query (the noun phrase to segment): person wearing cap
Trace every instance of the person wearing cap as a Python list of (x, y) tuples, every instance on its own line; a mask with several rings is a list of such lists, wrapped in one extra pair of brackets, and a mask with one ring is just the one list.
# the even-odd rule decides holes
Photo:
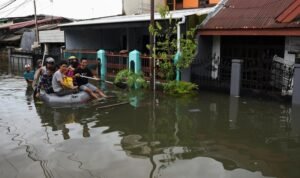
[(47, 68), (50, 67), (55, 66), (55, 60), (51, 57), (47, 57), (46, 60), (46, 66), (43, 66), (39, 68), (36, 72), (35, 78), (36, 80), (42, 75), (47, 74)]
[[(51, 57), (47, 57), (46, 60), (46, 64), (45, 66), (41, 66), (41, 67), (37, 69), (34, 75), (34, 81), (37, 81), (33, 83), (36, 84), (32, 87), (35, 89), (36, 89), (36, 86), (37, 86), (40, 81), (40, 76), (46, 75), (47, 73), (47, 69), (50, 67), (55, 67), (55, 60)], [(36, 94), (36, 90), (35, 90), (35, 92)]]
[(24, 78), (26, 81), (29, 87), (31, 85), (34, 79), (34, 72), (35, 71), (31, 70), (31, 68), (30, 64), (27, 64), (23, 67), (25, 68), (25, 72), (23, 74)]
[(52, 81), (53, 75), (55, 71), (55, 67), (53, 66), (49, 67), (48, 66), (47, 74), (42, 75), (41, 78), (41, 79), (36, 88), (36, 91), (35, 96), (38, 98), (40, 95), (40, 90), (43, 89), (47, 94), (54, 93), (54, 91), (52, 85)]

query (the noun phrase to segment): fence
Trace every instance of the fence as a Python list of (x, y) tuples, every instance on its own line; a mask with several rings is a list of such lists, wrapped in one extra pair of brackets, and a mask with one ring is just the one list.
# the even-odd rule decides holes
[[(241, 90), (244, 91), (250, 90), (265, 91), (277, 93), (287, 92), (292, 89), (293, 80), (293, 74), (294, 70), (292, 65), (288, 65), (283, 62), (277, 60), (269, 59), (245, 58), (247, 59), (243, 59), (242, 68)], [(217, 89), (220, 90), (229, 91), (230, 87), (231, 71), (231, 67), (232, 59), (228, 58), (219, 59), (215, 59), (207, 57), (207, 58), (195, 60), (192, 65), (191, 80), (199, 85), (199, 88)]]
[(107, 61), (107, 75), (110, 77), (114, 77), (120, 70), (127, 69), (128, 67), (128, 54), (124, 54), (109, 52), (106, 53)]
[(191, 81), (197, 84), (198, 84), (199, 88), (202, 89), (215, 89), (220, 90), (229, 91), (230, 87), (231, 69), (231, 61), (226, 60), (222, 59), (215, 59), (208, 57), (201, 59), (195, 59), (191, 67)]
[[(31, 65), (33, 70), (37, 67), (36, 65), (36, 61), (39, 59), (43, 59), (43, 54), (35, 52), (31, 52), (17, 51), (13, 49), (9, 49), (8, 56), (9, 54), (9, 71), (10, 73), (19, 75), (23, 73), (25, 64), (29, 64)], [(54, 58), (57, 63), (60, 59), (60, 56), (58, 55), (45, 55), (45, 58), (50, 57)]]
[[(124, 53), (108, 51), (106, 52), (107, 62), (107, 76), (113, 78), (120, 70), (127, 69), (129, 64), (129, 57), (128, 53)], [(98, 62), (97, 51), (89, 50), (65, 50), (64, 53), (64, 58), (66, 59), (71, 56), (75, 56), (80, 59), (81, 58), (87, 58), (90, 65), (93, 64), (98, 64)], [(151, 68), (152, 66), (150, 57), (145, 55), (140, 55), (141, 60), (142, 72), (146, 79), (150, 79), (151, 75)], [(161, 78), (158, 73), (156, 78), (160, 79)], [(159, 69), (157, 66), (157, 70)]]

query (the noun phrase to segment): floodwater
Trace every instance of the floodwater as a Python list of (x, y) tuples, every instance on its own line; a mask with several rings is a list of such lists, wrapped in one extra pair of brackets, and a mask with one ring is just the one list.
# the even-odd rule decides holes
[[(0, 167), (1, 177), (40, 178), (44, 177), (67, 178), (87, 178), (91, 177), (108, 178), (250, 178), (276, 177), (281, 178), (300, 178), (300, 109), (287, 104), (255, 98), (232, 98), (225, 94), (209, 92), (200, 92), (197, 96), (185, 97), (178, 97), (166, 96), (161, 93), (137, 92), (131, 92), (121, 89), (108, 87), (106, 91), (117, 96), (108, 101), (69, 108), (52, 108), (32, 98), (32, 90), (26, 88), (26, 82), (20, 77), (8, 74), (5, 64), (0, 63)], [(123, 101), (127, 101), (131, 103), (107, 108), (99, 107)]]

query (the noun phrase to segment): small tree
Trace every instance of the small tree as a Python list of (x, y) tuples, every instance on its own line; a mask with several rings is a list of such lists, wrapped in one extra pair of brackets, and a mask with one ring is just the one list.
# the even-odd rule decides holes
[[(174, 80), (175, 76), (175, 71), (176, 69), (180, 70), (186, 68), (190, 66), (193, 60), (196, 50), (197, 45), (194, 39), (195, 28), (190, 29), (183, 35), (181, 35), (180, 42), (181, 49), (179, 59), (175, 65), (173, 60), (178, 50), (177, 47), (177, 40), (176, 36), (178, 20), (174, 20), (171, 15), (169, 11), (168, 6), (159, 6), (159, 12), (163, 20), (162, 22), (156, 21), (155, 26), (149, 25), (149, 31), (152, 35), (156, 37), (156, 43), (154, 49), (150, 49), (150, 45), (147, 45), (148, 49), (156, 52), (152, 57), (156, 59), (160, 59), (157, 64), (159, 67), (158, 71), (158, 75), (162, 78), (170, 81)], [(167, 20), (167, 15), (169, 17)], [(195, 88), (194, 86), (190, 88)]]

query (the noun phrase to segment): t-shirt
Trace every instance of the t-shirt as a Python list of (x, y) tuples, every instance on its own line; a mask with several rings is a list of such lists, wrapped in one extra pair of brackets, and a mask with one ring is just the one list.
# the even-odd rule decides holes
[(23, 75), (25, 80), (27, 81), (31, 80), (32, 82), (34, 79), (34, 71), (25, 71)]
[(62, 81), (64, 76), (60, 71), (59, 69), (58, 71), (56, 71), (53, 75), (52, 81), (52, 85), (54, 92), (58, 92), (62, 90), (63, 89), (60, 82), (58, 81)]
[[(93, 74), (90, 69), (86, 68), (82, 69), (83, 68), (77, 68), (74, 72), (74, 74), (78, 74), (77, 73), (83, 76), (92, 77), (93, 77)], [(87, 78), (77, 77), (76, 78), (76, 82), (78, 86), (84, 85), (88, 83), (88, 79)]]
[(43, 89), (47, 92), (46, 93), (50, 94), (48, 93), (53, 93), (52, 82), (52, 77), (54, 76), (50, 75), (50, 76), (46, 74), (44, 74), (41, 78), (41, 80), (37, 86), (37, 91), (39, 92), (41, 88), (45, 88)]

